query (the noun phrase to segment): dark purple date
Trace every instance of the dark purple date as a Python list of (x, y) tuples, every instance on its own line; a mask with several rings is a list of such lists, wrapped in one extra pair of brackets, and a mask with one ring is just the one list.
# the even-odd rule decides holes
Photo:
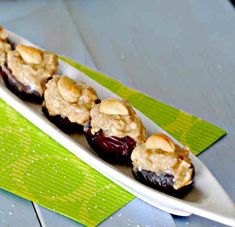
[[(134, 168), (132, 172), (135, 178), (139, 181), (146, 185), (170, 195), (180, 198), (184, 197), (191, 189), (192, 187), (192, 183), (189, 185), (187, 185), (177, 190), (176, 191), (173, 187), (174, 181), (174, 176), (170, 174), (165, 173), (165, 174), (158, 175), (155, 173), (151, 171), (143, 170), (140, 171), (136, 168)], [(193, 175), (194, 175), (194, 171), (193, 171)], [(193, 170), (194, 170), (194, 169), (192, 166)]]
[(105, 137), (105, 136), (102, 130), (98, 131), (94, 135), (91, 133), (91, 129), (90, 124), (87, 124), (84, 128), (85, 133), (88, 143), (95, 152), (104, 160), (110, 163), (115, 164), (127, 165), (129, 166), (131, 165), (131, 161), (130, 157), (132, 152), (136, 145), (136, 144), (135, 140), (128, 136), (124, 137), (121, 138), (112, 136), (113, 137)]
[(66, 117), (64, 118), (59, 115), (51, 116), (49, 114), (47, 108), (43, 106), (42, 109), (42, 111), (49, 120), (53, 123), (60, 129), (64, 132), (68, 134), (83, 133), (83, 125), (81, 125), (77, 123), (72, 122)]

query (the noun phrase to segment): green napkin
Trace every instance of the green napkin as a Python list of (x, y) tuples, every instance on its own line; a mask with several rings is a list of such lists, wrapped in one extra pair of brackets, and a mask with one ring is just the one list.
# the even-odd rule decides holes
[[(87, 226), (95, 226), (134, 198), (134, 196), (127, 192), (93, 169), (57, 143), (10, 107), (10, 106), (0, 99), (0, 188), (4, 189), (27, 199), (35, 202), (47, 208), (62, 214)], [(130, 103), (184, 144), (190, 147), (195, 154), (198, 154), (212, 144), (222, 136), (226, 134), (225, 131), (207, 122), (155, 100), (135, 90), (131, 89), (101, 73), (67, 59), (61, 58), (124, 99), (128, 99)]]

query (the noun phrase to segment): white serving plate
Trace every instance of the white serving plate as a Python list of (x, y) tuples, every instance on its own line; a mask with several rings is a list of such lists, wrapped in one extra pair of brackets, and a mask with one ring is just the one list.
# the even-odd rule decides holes
[[(79, 158), (111, 180), (136, 196), (150, 204), (169, 213), (181, 216), (187, 216), (194, 214), (222, 223), (235, 227), (235, 205), (215, 178), (203, 163), (191, 153), (190, 157), (195, 167), (195, 172), (194, 185), (192, 191), (188, 193), (184, 199), (179, 199), (153, 189), (135, 180), (131, 172), (131, 168), (108, 164), (96, 155), (89, 147), (83, 135), (77, 136), (68, 136), (61, 131), (43, 116), (40, 105), (32, 104), (21, 100), (7, 89), (2, 79), (0, 81), (0, 97), (26, 118), (51, 137)], [(107, 89), (88, 77), (84, 74), (66, 63), (60, 61), (60, 70), (62, 74), (65, 74), (76, 80), (81, 80), (94, 87), (100, 98), (118, 97)], [(167, 133), (162, 129), (141, 113), (137, 111), (148, 131), (148, 134), (159, 132)], [(17, 44), (35, 45), (21, 37), (9, 31), (8, 31), (10, 40)], [(182, 146), (180, 143), (170, 136), (176, 143)]]

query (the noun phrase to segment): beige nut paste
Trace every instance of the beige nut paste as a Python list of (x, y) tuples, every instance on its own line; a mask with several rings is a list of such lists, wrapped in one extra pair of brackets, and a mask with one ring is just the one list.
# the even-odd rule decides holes
[(92, 129), (91, 130), (92, 134), (94, 134), (100, 130), (102, 129), (106, 137), (116, 136), (117, 137), (122, 137), (129, 136), (134, 139), (137, 143), (143, 141), (145, 141), (146, 137), (146, 130), (142, 122), (133, 109), (126, 101), (122, 101), (128, 110), (129, 113), (127, 115), (113, 114), (106, 114), (100, 111), (100, 105), (102, 104), (96, 104), (92, 109), (90, 115), (91, 113), (91, 125)]
[(8, 36), (4, 29), (0, 26), (0, 67), (4, 66), (4, 64), (6, 60), (7, 52), (11, 50), (11, 45), (7, 42), (7, 38)]
[(193, 171), (191, 161), (188, 157), (189, 151), (187, 148), (180, 148), (177, 144), (175, 152), (170, 152), (164, 151), (160, 149), (148, 149), (145, 143), (143, 143), (137, 147), (132, 151), (131, 159), (133, 163), (134, 168), (137, 168), (139, 171), (144, 170), (155, 172), (159, 176), (166, 173), (170, 174), (174, 176), (174, 181), (173, 188), (176, 190), (192, 183), (192, 179)]
[(98, 100), (98, 97), (95, 90), (87, 85), (79, 81), (75, 81), (71, 79), (66, 76), (59, 76), (55, 75), (46, 85), (46, 89), (44, 95), (44, 101), (43, 105), (47, 108), (50, 116), (59, 115), (63, 117), (67, 117), (71, 122), (76, 123), (83, 125), (90, 120), (90, 109), (95, 105), (95, 101)]
[(7, 55), (7, 61), (8, 67), (11, 71), (13, 76), (21, 83), (25, 86), (28, 86), (32, 92), (38, 92), (42, 96), (44, 92), (46, 79), (50, 78), (56, 72), (58, 65), (58, 58), (56, 55), (49, 52), (40, 50), (32, 47), (20, 45), (16, 47), (16, 50), (9, 51)]

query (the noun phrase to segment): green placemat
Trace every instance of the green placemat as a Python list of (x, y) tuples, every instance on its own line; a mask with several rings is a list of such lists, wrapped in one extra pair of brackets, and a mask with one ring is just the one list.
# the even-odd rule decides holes
[[(135, 197), (103, 176), (83, 162), (57, 143), (10, 107), (10, 106), (0, 99), (0, 187), (11, 192), (71, 218), (87, 226), (95, 226), (134, 198)], [(176, 109), (147, 96), (135, 90), (131, 89), (101, 73), (67, 59), (62, 58), (72, 65), (112, 91), (124, 99), (127, 99), (134, 106), (184, 144), (190, 147), (195, 154), (198, 154), (212, 144), (222, 136), (226, 134), (225, 131), (213, 125), (198, 118)]]

